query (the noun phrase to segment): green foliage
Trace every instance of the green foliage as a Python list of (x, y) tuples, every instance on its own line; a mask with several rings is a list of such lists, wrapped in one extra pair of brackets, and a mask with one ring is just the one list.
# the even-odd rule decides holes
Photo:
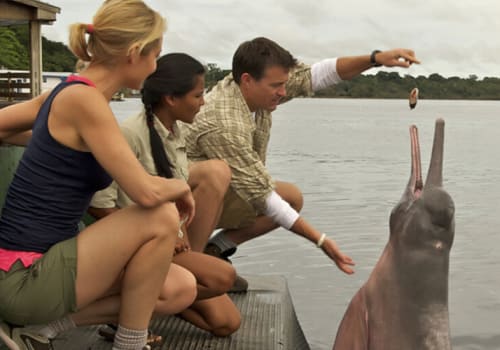
[[(0, 66), (9, 69), (29, 70), (29, 34), (28, 25), (16, 25), (14, 26), (0, 27)], [(65, 72), (69, 72), (73, 71), (76, 61), (76, 59), (67, 46), (62, 43), (51, 41), (42, 36), (42, 59), (43, 71)]]
[(226, 70), (220, 69), (217, 65), (213, 63), (209, 63), (206, 68), (205, 81), (205, 88), (206, 88), (208, 92), (218, 81), (223, 79), (226, 75), (230, 73), (230, 70)]
[(0, 27), (0, 67), (3, 67), (11, 69), (16, 69), (20, 70), (28, 68), (28, 55), (27, 50), (18, 40), (14, 31), (7, 27)]
[(42, 37), (43, 59), (43, 71), (60, 72), (73, 72), (76, 62), (76, 58), (68, 48), (67, 46), (60, 42), (54, 42)]

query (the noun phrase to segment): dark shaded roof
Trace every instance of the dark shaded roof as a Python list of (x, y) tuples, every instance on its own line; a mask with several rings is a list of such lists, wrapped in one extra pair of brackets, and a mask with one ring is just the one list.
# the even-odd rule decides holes
[(60, 8), (41, 1), (31, 0), (0, 0), (0, 26), (3, 26), (15, 24), (24, 24), (30, 21), (38, 21), (44, 24), (49, 24), (56, 20), (56, 15), (61, 12)]

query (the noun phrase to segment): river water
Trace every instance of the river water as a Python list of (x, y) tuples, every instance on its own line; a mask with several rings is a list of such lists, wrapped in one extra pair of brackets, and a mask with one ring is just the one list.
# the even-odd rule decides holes
[[(302, 214), (311, 224), (335, 239), (343, 251), (352, 257), (357, 264), (355, 275), (346, 276), (319, 250), (311, 243), (282, 229), (240, 246), (232, 262), (241, 274), (284, 275), (287, 279), (299, 320), (313, 350), (331, 350), (337, 328), (350, 299), (367, 279), (388, 240), (388, 220), (391, 209), (400, 198), (410, 173), (410, 157), (409, 124), (415, 124), (419, 127), (423, 172), (425, 177), (431, 150), (435, 119), (441, 116), (445, 121), (444, 187), (455, 201), (455, 238), (450, 259), (449, 297), (452, 343), (454, 349), (500, 349), (500, 234), (500, 164), (497, 152), (500, 148), (500, 101), (440, 101), (420, 100), (415, 110), (410, 110), (406, 100), (323, 99), (296, 99), (279, 107), (273, 114), (273, 129), (268, 155), (268, 168), (275, 179), (292, 182), (301, 188), (306, 202)], [(139, 111), (140, 100), (132, 99), (111, 104), (120, 119)]]

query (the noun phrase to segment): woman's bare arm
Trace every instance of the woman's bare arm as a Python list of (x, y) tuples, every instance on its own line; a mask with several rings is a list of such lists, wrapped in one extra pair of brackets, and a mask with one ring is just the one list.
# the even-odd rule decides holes
[(140, 206), (153, 207), (168, 201), (179, 202), (178, 207), (182, 207), (185, 215), (189, 215), (190, 220), (194, 213), (194, 203), (190, 189), (186, 182), (178, 179), (168, 179), (148, 174), (134, 155), (123, 135), (106, 99), (97, 89), (82, 85), (75, 85), (64, 90), (58, 95), (57, 105), (54, 104), (49, 121), (49, 129), (54, 138), (67, 146), (85, 151), (91, 151), (97, 160), (132, 200)]
[(11, 105), (0, 109), (0, 141), (16, 144), (25, 145), (31, 136), (31, 134), (26, 132), (31, 130), (39, 110), (49, 93), (47, 92), (27, 101)]

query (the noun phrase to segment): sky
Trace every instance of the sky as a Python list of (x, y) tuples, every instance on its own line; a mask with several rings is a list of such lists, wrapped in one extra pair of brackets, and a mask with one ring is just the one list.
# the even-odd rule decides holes
[[(164, 38), (163, 53), (174, 52), (185, 52), (205, 63), (214, 63), (225, 69), (230, 68), (232, 55), (241, 42), (260, 36), (268, 37), (287, 49), (301, 61), (311, 64), (325, 58), (368, 54), (375, 49), (383, 50), (401, 47), (413, 49), (421, 63), (408, 69), (379, 68), (415, 76), (437, 73), (445, 77), (457, 76), (466, 78), (473, 74), (479, 77), (500, 77), (500, 0), (349, 0), (345, 1), (323, 0), (146, 0), (147, 4), (162, 14), (167, 20), (168, 28)], [(94, 14), (102, 2), (101, 0), (43, 0), (62, 9), (53, 25), (42, 26), (42, 32), (48, 39), (68, 43), (68, 26), (75, 22), (91, 23)], [(372, 69), (368, 72), (376, 73), (378, 69)]]

